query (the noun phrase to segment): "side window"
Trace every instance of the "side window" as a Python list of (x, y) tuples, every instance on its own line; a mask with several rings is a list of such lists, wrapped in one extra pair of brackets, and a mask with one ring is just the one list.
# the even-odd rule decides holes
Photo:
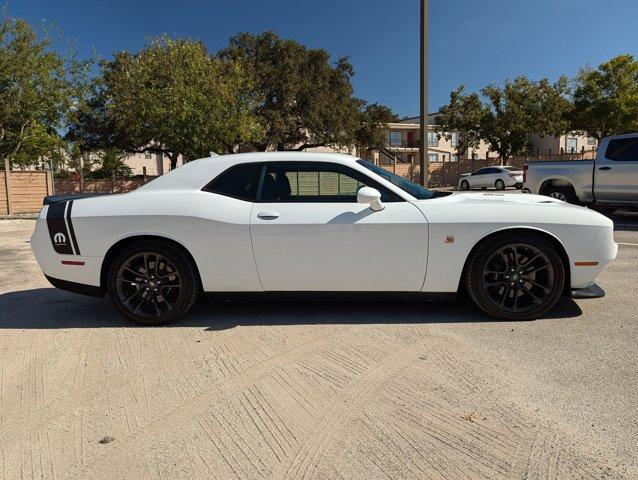
[(202, 190), (234, 198), (253, 202), (256, 198), (262, 164), (240, 164), (230, 168), (219, 175), (203, 188)]
[(355, 202), (358, 190), (364, 186), (370, 186), (379, 190), (382, 195), (382, 201), (390, 202), (395, 201), (401, 201), (402, 199), (373, 180), (358, 172), (336, 164), (299, 163), (288, 162), (284, 163), (267, 165), (263, 177), (259, 201), (264, 202), (343, 203)]
[(487, 173), (487, 169), (485, 167), (474, 172), (472, 175), (482, 175)]
[(638, 137), (636, 138), (631, 138), (612, 140), (608, 144), (605, 156), (608, 159), (614, 161), (638, 161)]

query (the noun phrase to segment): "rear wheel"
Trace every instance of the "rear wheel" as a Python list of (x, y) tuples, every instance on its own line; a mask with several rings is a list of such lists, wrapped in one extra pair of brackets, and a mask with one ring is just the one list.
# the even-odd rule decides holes
[(199, 291), (199, 280), (194, 266), (185, 253), (171, 244), (160, 241), (144, 241), (127, 246), (115, 259), (110, 267), (108, 284), (110, 297), (118, 310), (128, 318), (136, 322), (148, 325), (157, 325), (166, 323), (176, 319), (188, 312), (195, 302)]
[(467, 180), (463, 180), (461, 183), (461, 190), (465, 190), (463, 191), (469, 190), (469, 182)]
[(495, 318), (513, 320), (524, 320), (537, 318), (545, 313), (555, 305), (563, 291), (565, 280), (565, 270), (559, 254), (551, 244), (540, 236), (533, 233), (503, 233), (484, 243), (474, 252), (468, 262), (465, 277), (465, 282), (469, 295), (477, 306), (486, 313)]
[(497, 179), (495, 182), (495, 186), (496, 190), (504, 190), (505, 188), (505, 184), (503, 180), (501, 179)]
[(579, 204), (578, 199), (573, 188), (569, 186), (551, 186), (544, 194), (547, 196), (561, 200), (568, 203), (575, 204)]

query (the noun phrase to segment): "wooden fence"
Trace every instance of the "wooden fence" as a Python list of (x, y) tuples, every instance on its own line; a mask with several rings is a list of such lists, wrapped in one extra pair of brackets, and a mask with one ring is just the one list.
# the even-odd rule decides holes
[(11, 171), (7, 174), (7, 170), (0, 172), (0, 215), (9, 215), (39, 212), (42, 207), (42, 201), (45, 196), (52, 194), (52, 181), (50, 172), (44, 171)]

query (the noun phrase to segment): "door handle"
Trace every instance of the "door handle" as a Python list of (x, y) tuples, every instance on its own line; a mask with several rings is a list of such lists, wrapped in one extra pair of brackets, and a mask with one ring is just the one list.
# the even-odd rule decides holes
[(602, 166), (604, 167), (599, 167), (599, 170), (605, 170), (603, 171), (611, 170), (611, 167), (607, 166)]
[(280, 216), (279, 212), (259, 212), (257, 215), (258, 218), (265, 220), (272, 220), (276, 219)]

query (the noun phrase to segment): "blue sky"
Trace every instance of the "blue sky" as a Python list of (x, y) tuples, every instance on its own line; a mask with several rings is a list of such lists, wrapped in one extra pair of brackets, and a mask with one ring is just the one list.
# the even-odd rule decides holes
[[(109, 58), (112, 52), (124, 49), (134, 51), (142, 47), (147, 36), (163, 33), (203, 40), (212, 53), (226, 45), (229, 37), (240, 30), (255, 33), (270, 30), (314, 48), (326, 48), (334, 57), (349, 56), (357, 72), (353, 80), (356, 95), (369, 101), (387, 104), (400, 115), (416, 115), (419, 109), (419, 0), (155, 0), (8, 0), (9, 15), (22, 17), (33, 23), (45, 20), (55, 22), (61, 29), (65, 38), (77, 41), (88, 53), (93, 47), (100, 56)], [(554, 79), (563, 74), (573, 76), (581, 66), (598, 64), (618, 54), (629, 53), (638, 56), (638, 0), (430, 0), (430, 111), (447, 102), (450, 90), (463, 83), (471, 90), (523, 74), (535, 79), (546, 77)]]

